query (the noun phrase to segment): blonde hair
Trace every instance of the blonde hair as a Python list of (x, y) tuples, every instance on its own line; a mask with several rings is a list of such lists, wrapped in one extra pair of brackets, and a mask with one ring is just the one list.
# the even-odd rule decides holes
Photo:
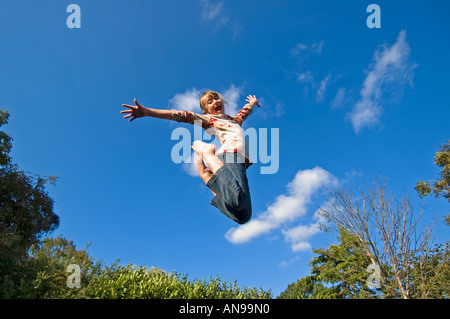
[(200, 106), (203, 112), (206, 113), (208, 112), (206, 108), (206, 98), (210, 97), (215, 98), (219, 98), (224, 102), (222, 103), (227, 104), (228, 102), (221, 94), (215, 91), (209, 90), (203, 93), (200, 98)]

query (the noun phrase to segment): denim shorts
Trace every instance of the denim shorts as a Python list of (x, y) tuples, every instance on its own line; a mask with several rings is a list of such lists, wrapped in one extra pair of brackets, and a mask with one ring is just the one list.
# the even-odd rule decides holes
[(221, 153), (216, 156), (225, 164), (219, 168), (206, 185), (217, 195), (212, 199), (211, 204), (217, 208), (228, 217), (240, 224), (244, 224), (250, 220), (252, 214), (252, 210), (250, 194), (246, 172), (246, 163), (244, 158), (238, 153)]

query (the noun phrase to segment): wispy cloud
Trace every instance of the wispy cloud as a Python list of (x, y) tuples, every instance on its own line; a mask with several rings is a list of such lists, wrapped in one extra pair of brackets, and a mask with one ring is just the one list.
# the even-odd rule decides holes
[(356, 134), (366, 127), (373, 127), (378, 124), (381, 116), (384, 110), (382, 104), (386, 94), (393, 98), (396, 94), (397, 99), (401, 94), (406, 83), (412, 85), (413, 71), (418, 65), (410, 61), (409, 56), (411, 51), (406, 39), (406, 31), (402, 30), (399, 34), (395, 43), (391, 46), (384, 45), (377, 49), (374, 55), (372, 63), (368, 69), (366, 78), (363, 82), (359, 100), (355, 104), (352, 111), (348, 115)]
[(306, 83), (308, 84), (315, 85), (315, 83), (313, 75), (311, 71), (307, 71), (305, 72), (299, 73), (297, 77), (297, 80), (302, 83)]
[(294, 56), (299, 57), (303, 59), (305, 59), (308, 57), (312, 54), (321, 54), (324, 45), (324, 41), (320, 41), (322, 42), (315, 42), (310, 45), (308, 45), (301, 43), (297, 44), (295, 47), (291, 49), (291, 54)]
[(219, 2), (215, 3), (213, 1), (207, 0), (200, 0), (201, 6), (202, 6), (202, 10), (201, 15), (204, 20), (211, 22), (215, 21), (216, 23), (223, 24), (228, 23), (229, 19), (223, 15), (223, 2)]
[(331, 74), (327, 74), (321, 81), (317, 83), (314, 78), (312, 71), (308, 71), (297, 74), (297, 78), (298, 82), (304, 84), (304, 92), (307, 96), (311, 90), (315, 97), (316, 102), (319, 103), (323, 101), (328, 88), (333, 79)]
[(324, 98), (330, 81), (331, 76), (329, 73), (320, 83), (317, 89), (316, 94), (316, 100), (317, 102), (321, 102)]
[[(323, 79), (318, 82), (315, 80), (315, 76), (311, 70), (304, 70), (301, 72), (297, 73), (297, 81), (304, 84), (304, 91), (305, 95), (308, 95), (310, 91), (314, 92), (315, 99), (317, 103), (322, 102), (324, 98), (329, 85), (333, 79), (332, 73), (327, 74)], [(300, 65), (307, 59), (313, 55), (319, 55), (322, 53), (324, 45), (324, 41), (319, 42), (315, 42), (310, 45), (307, 45), (302, 43), (296, 44), (296, 46), (291, 49), (291, 55), (296, 58)]]
[(335, 97), (331, 103), (331, 109), (338, 109), (342, 107), (347, 102), (348, 98), (347, 97), (348, 93), (346, 88), (342, 87), (340, 87), (337, 92), (335, 96)]
[(279, 265), (280, 268), (285, 268), (291, 266), (296, 262), (301, 259), (300, 258), (299, 256), (296, 256), (292, 258), (288, 261), (282, 261)]
[[(241, 244), (281, 227), (288, 222), (292, 222), (303, 216), (307, 213), (307, 206), (311, 203), (313, 195), (317, 193), (322, 188), (336, 183), (335, 177), (327, 171), (320, 167), (316, 167), (312, 169), (298, 171), (295, 177), (287, 186), (287, 193), (278, 196), (273, 203), (268, 206), (266, 211), (262, 213), (246, 224), (230, 229), (225, 235), (226, 239), (232, 243), (237, 244)], [(283, 233), (289, 242), (295, 242), (296, 246), (296, 251), (307, 248), (305, 241), (298, 241), (300, 228), (292, 230), (284, 230)], [(309, 234), (311, 235), (315, 228), (312, 225)]]
[(217, 2), (210, 0), (200, 0), (201, 8), (202, 8), (201, 15), (202, 19), (207, 22), (213, 25), (216, 30), (225, 26), (231, 31), (230, 35), (234, 38), (240, 33), (241, 29), (241, 25), (236, 21), (232, 21), (229, 17), (224, 11), (224, 2)]

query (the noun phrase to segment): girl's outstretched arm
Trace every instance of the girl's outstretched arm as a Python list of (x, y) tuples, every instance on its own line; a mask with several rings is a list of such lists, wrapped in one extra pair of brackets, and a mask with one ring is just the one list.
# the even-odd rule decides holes
[(254, 105), (256, 105), (260, 107), (259, 103), (255, 95), (249, 95), (246, 100), (248, 103), (240, 110), (238, 114), (234, 117), (237, 122), (241, 125), (253, 111)]
[(130, 109), (119, 112), (122, 114), (128, 114), (123, 117), (124, 118), (130, 118), (129, 120), (130, 122), (137, 118), (139, 118), (147, 116), (164, 119), (171, 119), (172, 115), (172, 110), (164, 110), (147, 108), (143, 106), (135, 99), (134, 100), (134, 104), (135, 102), (136, 106), (124, 104), (121, 106), (126, 107)]

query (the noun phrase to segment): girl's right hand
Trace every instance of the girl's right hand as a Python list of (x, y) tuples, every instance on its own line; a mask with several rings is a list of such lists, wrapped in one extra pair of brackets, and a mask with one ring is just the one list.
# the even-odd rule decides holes
[(130, 109), (119, 112), (122, 114), (128, 114), (123, 117), (124, 119), (126, 118), (130, 118), (129, 120), (130, 122), (137, 118), (143, 117), (146, 116), (145, 112), (146, 108), (139, 104), (137, 100), (135, 99), (134, 98), (134, 103), (137, 105), (135, 106), (124, 104), (121, 105), (124, 107), (126, 107)]

